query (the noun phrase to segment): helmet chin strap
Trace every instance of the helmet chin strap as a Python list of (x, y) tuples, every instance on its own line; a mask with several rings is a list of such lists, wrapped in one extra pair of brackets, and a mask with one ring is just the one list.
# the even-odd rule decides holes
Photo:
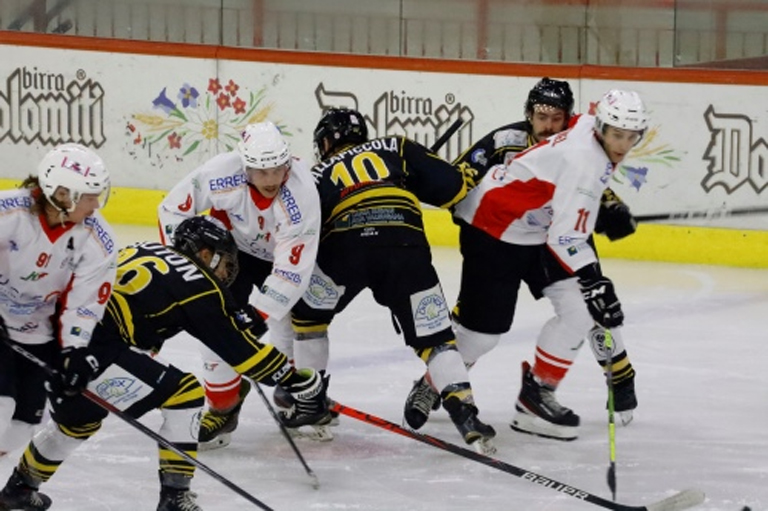
[(64, 204), (58, 200), (50, 196), (46, 196), (47, 201), (54, 207), (57, 213), (57, 217), (60, 224), (64, 225), (66, 222), (70, 213), (75, 209), (77, 203), (73, 201), (72, 207), (66, 208)]

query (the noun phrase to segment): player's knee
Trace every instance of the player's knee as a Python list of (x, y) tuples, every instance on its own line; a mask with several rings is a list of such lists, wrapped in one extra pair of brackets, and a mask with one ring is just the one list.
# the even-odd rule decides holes
[(468, 367), (472, 366), (482, 356), (492, 350), (499, 342), (501, 334), (493, 334), (481, 333), (470, 329), (457, 323), (454, 328), (456, 333), (458, 348), (464, 362)]
[(161, 409), (180, 409), (199, 408), (203, 406), (205, 398), (205, 391), (197, 378), (192, 373), (180, 373), (181, 375), (176, 386), (175, 390), (160, 406)]

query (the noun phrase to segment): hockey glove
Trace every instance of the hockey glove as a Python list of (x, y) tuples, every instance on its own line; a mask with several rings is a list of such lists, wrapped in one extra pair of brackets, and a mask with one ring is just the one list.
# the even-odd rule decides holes
[(619, 300), (616, 294), (611, 280), (596, 271), (596, 265), (591, 265), (576, 272), (578, 277), (583, 297), (589, 311), (595, 322), (605, 328), (614, 328), (622, 325), (624, 317)]
[(611, 241), (615, 241), (631, 235), (636, 231), (637, 223), (632, 215), (628, 206), (610, 189), (606, 189), (602, 197), (595, 228), (596, 233), (606, 235)]
[(97, 359), (84, 347), (78, 348), (65, 348), (61, 354), (62, 359), (61, 366), (59, 370), (59, 381), (53, 384), (51, 390), (55, 392), (59, 391), (65, 395), (72, 396), (81, 392), (95, 376), (99, 369), (99, 364)]

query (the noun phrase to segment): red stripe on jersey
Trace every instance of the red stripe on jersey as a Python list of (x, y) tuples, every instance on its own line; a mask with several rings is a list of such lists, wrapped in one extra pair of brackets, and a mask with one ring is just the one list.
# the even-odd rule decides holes
[(210, 213), (211, 216), (221, 221), (225, 225), (228, 230), (232, 231), (232, 224), (230, 220), (226, 211), (217, 209), (215, 208), (211, 208)]
[(42, 228), (51, 243), (55, 243), (58, 239), (75, 226), (75, 224), (71, 222), (66, 222), (63, 224), (58, 223), (53, 226), (49, 226), (45, 214), (39, 214), (39, 220)]
[(483, 196), (474, 216), (472, 224), (498, 239), (500, 239), (504, 231), (516, 220), (522, 218), (527, 211), (538, 209), (551, 200), (554, 194), (555, 184), (533, 178), (527, 181), (514, 181), (502, 187), (490, 190)]

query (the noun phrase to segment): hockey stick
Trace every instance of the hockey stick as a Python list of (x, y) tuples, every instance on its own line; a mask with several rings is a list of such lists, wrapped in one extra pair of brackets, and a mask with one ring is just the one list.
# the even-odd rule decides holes
[(606, 328), (604, 332), (605, 338), (604, 347), (607, 352), (606, 373), (608, 393), (608, 421), (609, 443), (609, 467), (607, 473), (607, 481), (614, 503), (616, 500), (616, 493), (617, 489), (616, 478), (616, 443), (615, 439), (614, 400), (613, 369), (613, 341), (611, 331)]
[(258, 383), (254, 381), (253, 384), (256, 388), (263, 402), (277, 424), (281, 432), (289, 444), (304, 468), (307, 474), (312, 480), (313, 489), (319, 489), (320, 485), (318, 477), (308, 465), (285, 426), (282, 422)]
[[(148, 436), (186, 461), (200, 469), (258, 507), (266, 511), (274, 511), (273, 509), (206, 465), (174, 445), (170, 441), (147, 427), (138, 421), (88, 389), (82, 391), (83, 396), (104, 409), (120, 418), (134, 428)], [(3, 342), (14, 351), (44, 370), (50, 376), (58, 376), (58, 371), (52, 368), (44, 361), (4, 336), (0, 336)]]
[(456, 119), (449, 127), (429, 148), (433, 153), (437, 153), (442, 147), (455, 133), (460, 128), (463, 123), (462, 119)]
[(633, 218), (638, 222), (650, 222), (666, 220), (683, 220), (704, 218), (705, 219), (713, 219), (734, 216), (740, 216), (756, 214), (768, 214), (768, 207), (747, 207), (749, 208), (721, 209), (716, 209), (684, 212), (640, 215)]
[(378, 417), (332, 401), (331, 410), (383, 429), (452, 453), (491, 467), (580, 500), (608, 509), (620, 511), (677, 511), (687, 509), (702, 503), (706, 497), (702, 491), (690, 489), (685, 490), (660, 501), (646, 506), (628, 506), (609, 501), (598, 496), (533, 472), (439, 439), (431, 436), (415, 432)]

